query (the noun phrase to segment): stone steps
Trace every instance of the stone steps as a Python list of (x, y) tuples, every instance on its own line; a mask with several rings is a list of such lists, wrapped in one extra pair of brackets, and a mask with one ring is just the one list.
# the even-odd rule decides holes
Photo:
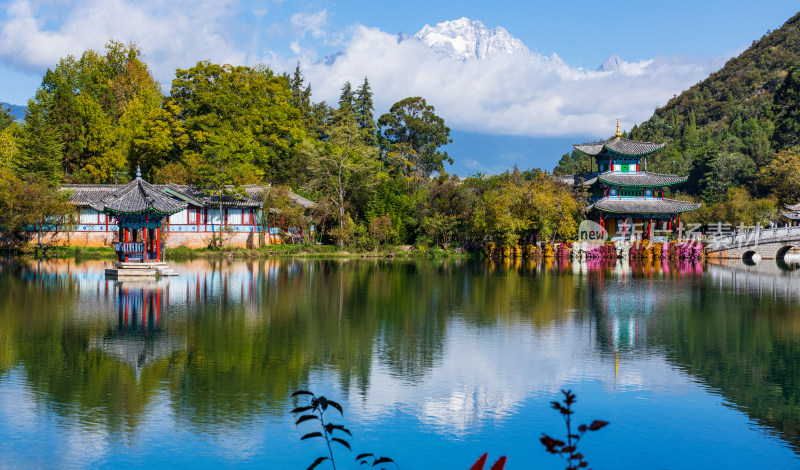
[(166, 262), (154, 261), (152, 262), (113, 262), (114, 268), (109, 268), (104, 271), (107, 278), (118, 279), (154, 278), (158, 276), (176, 276), (178, 275)]

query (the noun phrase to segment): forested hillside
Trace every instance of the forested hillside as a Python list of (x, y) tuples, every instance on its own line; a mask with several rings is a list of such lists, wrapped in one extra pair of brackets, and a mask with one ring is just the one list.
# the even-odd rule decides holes
[[(632, 138), (669, 144), (650, 161), (650, 168), (656, 171), (691, 175), (685, 190), (709, 203), (725, 201), (730, 191), (740, 187), (755, 197), (776, 196), (780, 203), (798, 202), (798, 175), (800, 171), (800, 155), (796, 146), (800, 143), (800, 68), (800, 34), (800, 13), (787, 21), (781, 28), (766, 34), (740, 55), (728, 61), (723, 68), (668, 102), (664, 107), (657, 109), (653, 117), (630, 131)], [(788, 186), (780, 183), (784, 179), (790, 179), (795, 183)]]

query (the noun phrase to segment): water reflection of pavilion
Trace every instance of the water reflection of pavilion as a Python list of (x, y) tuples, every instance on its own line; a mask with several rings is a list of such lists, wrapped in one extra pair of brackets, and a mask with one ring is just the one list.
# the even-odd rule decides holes
[(703, 265), (697, 262), (658, 260), (653, 261), (641, 260), (603, 260), (573, 264), (573, 273), (587, 276), (588, 284), (589, 305), (596, 321), (598, 340), (603, 349), (610, 352), (646, 350), (648, 340), (648, 323), (653, 315), (657, 315), (664, 310), (665, 305), (678, 301), (680, 295), (680, 283), (682, 278), (696, 278), (703, 275)]
[(101, 350), (106, 354), (128, 365), (137, 372), (158, 359), (171, 356), (174, 352), (185, 348), (185, 341), (177, 339), (162, 330), (162, 324), (168, 303), (164, 294), (168, 294), (167, 283), (160, 281), (132, 281), (128, 282), (117, 282), (115, 288), (116, 293), (115, 306), (118, 319), (116, 330), (108, 333), (104, 336), (91, 338), (88, 348)]

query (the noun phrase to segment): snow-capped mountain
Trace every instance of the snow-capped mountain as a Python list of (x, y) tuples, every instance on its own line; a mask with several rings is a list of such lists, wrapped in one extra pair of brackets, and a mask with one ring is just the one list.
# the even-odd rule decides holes
[(485, 25), (479, 21), (466, 18), (438, 23), (434, 28), (427, 24), (417, 33), (412, 37), (422, 41), (433, 49), (458, 60), (476, 59), (481, 60), (504, 54), (511, 54), (517, 52), (528, 52), (527, 48), (520, 40), (515, 38), (503, 28), (498, 26), (491, 30), (487, 29)]
[(608, 57), (604, 63), (600, 65), (597, 69), (598, 72), (612, 72), (617, 70), (627, 63), (617, 55), (613, 54)]

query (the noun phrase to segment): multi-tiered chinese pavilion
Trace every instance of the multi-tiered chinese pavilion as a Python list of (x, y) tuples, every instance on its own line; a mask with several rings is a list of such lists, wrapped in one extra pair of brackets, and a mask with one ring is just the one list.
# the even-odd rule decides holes
[(663, 188), (685, 182), (688, 177), (648, 172), (646, 168), (646, 157), (666, 145), (647, 142), (640, 142), (622, 138), (617, 121), (617, 129), (615, 137), (608, 140), (575, 144), (574, 148), (595, 158), (598, 172), (585, 183), (591, 186), (591, 211), (610, 236), (626, 239), (652, 239), (655, 230), (673, 231), (679, 227), (681, 214), (699, 208), (700, 204), (665, 198)]

